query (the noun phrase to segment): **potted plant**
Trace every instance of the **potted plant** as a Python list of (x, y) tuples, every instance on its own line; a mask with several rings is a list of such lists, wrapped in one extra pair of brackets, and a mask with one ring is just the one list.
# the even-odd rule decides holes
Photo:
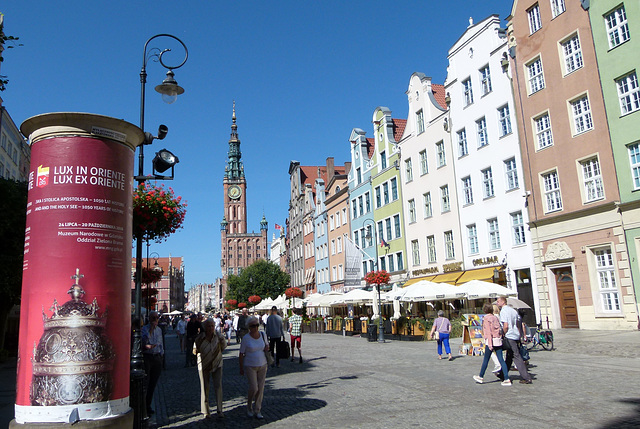
[(140, 232), (142, 232), (142, 238), (147, 241), (152, 240), (158, 243), (165, 241), (170, 235), (182, 227), (186, 213), (187, 203), (182, 201), (182, 197), (178, 196), (176, 197), (172, 188), (165, 189), (164, 185), (158, 186), (154, 185), (149, 182), (144, 182), (135, 189), (133, 196), (133, 233), (134, 237)]
[(342, 327), (343, 319), (341, 316), (336, 316), (333, 318), (334, 332), (338, 332), (342, 331)]

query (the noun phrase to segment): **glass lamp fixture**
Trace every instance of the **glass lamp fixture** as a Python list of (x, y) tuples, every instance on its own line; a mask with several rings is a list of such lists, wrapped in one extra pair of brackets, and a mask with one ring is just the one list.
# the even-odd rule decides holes
[(184, 93), (184, 89), (178, 85), (177, 81), (175, 80), (173, 71), (169, 70), (166, 74), (167, 77), (164, 79), (162, 84), (155, 87), (155, 90), (162, 95), (162, 100), (168, 104), (172, 104), (177, 100), (177, 96)]

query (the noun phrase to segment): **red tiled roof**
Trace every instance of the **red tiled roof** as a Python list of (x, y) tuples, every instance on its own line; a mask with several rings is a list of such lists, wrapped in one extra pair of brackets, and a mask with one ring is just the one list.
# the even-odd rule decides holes
[[(326, 166), (300, 166), (301, 174), (301, 184), (303, 188), (307, 184), (315, 185), (315, 181), (318, 177), (318, 167), (320, 170), (320, 177), (325, 181), (325, 185), (328, 181), (327, 172)], [(345, 174), (345, 166), (334, 166), (334, 174), (339, 175)]]
[(443, 109), (447, 109), (446, 100), (445, 102), (446, 95), (444, 87), (444, 85), (438, 84), (434, 84), (432, 83), (431, 87), (435, 98), (438, 103)]
[(394, 125), (394, 139), (397, 143), (398, 142), (402, 139), (403, 134), (406, 127), (407, 121), (406, 119), (397, 119), (393, 118), (392, 120)]
[(373, 138), (367, 138), (367, 152), (369, 160), (372, 159), (373, 155), (375, 151), (375, 139)]

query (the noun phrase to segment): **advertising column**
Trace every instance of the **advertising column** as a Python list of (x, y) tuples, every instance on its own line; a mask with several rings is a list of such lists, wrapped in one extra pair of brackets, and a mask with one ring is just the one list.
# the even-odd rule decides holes
[(129, 412), (130, 327), (131, 321), (132, 175), (135, 148), (144, 140), (144, 133), (136, 126), (118, 119), (83, 113), (50, 113), (33, 117), (22, 123), (21, 132), (30, 138), (31, 156), (25, 238), (15, 419), (14, 424), (48, 423), (52, 424), (82, 420), (101, 420), (103, 427), (110, 426), (108, 418), (118, 427), (133, 414)]

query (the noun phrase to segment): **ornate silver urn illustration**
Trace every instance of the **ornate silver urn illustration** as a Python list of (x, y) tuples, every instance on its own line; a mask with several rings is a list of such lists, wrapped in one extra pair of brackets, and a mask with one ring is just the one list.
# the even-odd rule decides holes
[(44, 332), (37, 345), (34, 345), (33, 361), (33, 376), (30, 392), (31, 404), (41, 406), (68, 405), (100, 402), (109, 400), (112, 392), (112, 372), (114, 355), (111, 343), (104, 332), (107, 319), (106, 310), (101, 316), (97, 313), (99, 309), (96, 297), (90, 305), (82, 299), (85, 293), (78, 281), (83, 277), (76, 268), (76, 274), (70, 277), (76, 281), (67, 292), (72, 298), (60, 307), (55, 299), (50, 309), (53, 313), (49, 318), (43, 310)]

